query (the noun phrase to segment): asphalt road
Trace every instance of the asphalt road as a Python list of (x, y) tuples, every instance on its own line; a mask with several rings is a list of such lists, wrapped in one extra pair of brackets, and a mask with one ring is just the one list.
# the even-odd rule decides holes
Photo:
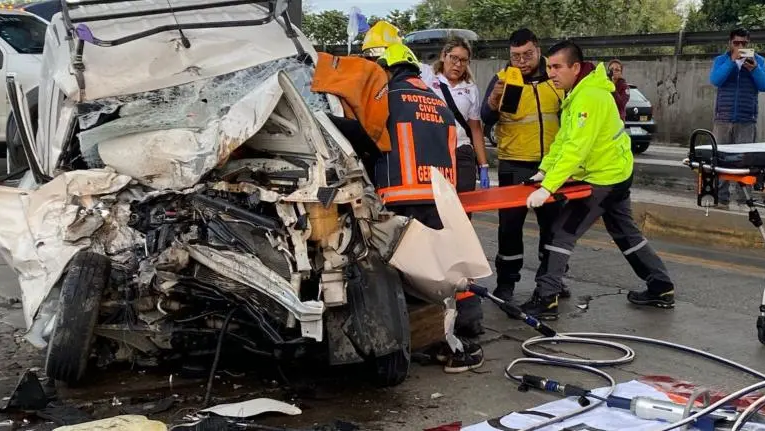
[(688, 156), (688, 147), (652, 144), (645, 153), (635, 156), (634, 173), (636, 186), (651, 188), (668, 189), (679, 191), (694, 191), (696, 178), (690, 169), (682, 164), (682, 160)]
[[(568, 283), (574, 297), (561, 303), (562, 318), (553, 325), (559, 331), (589, 331), (634, 334), (682, 343), (739, 361), (751, 367), (764, 369), (765, 349), (757, 340), (755, 321), (765, 281), (765, 253), (748, 251), (745, 255), (715, 249), (714, 244), (702, 247), (656, 241), (651, 242), (665, 260), (677, 286), (677, 307), (672, 311), (636, 308), (626, 303), (625, 292), (642, 286), (606, 233), (596, 230), (587, 234), (572, 257)], [(509, 320), (492, 305), (486, 302), (485, 366), (476, 372), (447, 376), (438, 366), (413, 364), (408, 380), (398, 387), (384, 390), (367, 387), (355, 374), (340, 370), (326, 370), (318, 365), (299, 371), (287, 371), (290, 385), (278, 384), (262, 370), (268, 366), (252, 363), (258, 378), (221, 375), (215, 385), (215, 402), (264, 396), (298, 403), (303, 409), (303, 415), (288, 418), (277, 416), (265, 418), (263, 422), (275, 426), (303, 427), (343, 420), (358, 424), (362, 429), (417, 430), (455, 421), (472, 424), (515, 410), (529, 408), (555, 398), (539, 393), (521, 393), (503, 377), (503, 369), (511, 360), (522, 356), (519, 342), (537, 334), (517, 321)], [(67, 403), (84, 407), (99, 417), (124, 413), (124, 404), (176, 395), (180, 403), (158, 418), (168, 420), (184, 415), (180, 409), (199, 405), (204, 389), (204, 379), (170, 379), (178, 371), (129, 369), (91, 372), (89, 385), (80, 389), (61, 389), (60, 396)], [(710, 387), (730, 390), (749, 384), (753, 379), (725, 368), (669, 350), (633, 344), (638, 356), (633, 363), (610, 369), (617, 381), (626, 381), (648, 375), (666, 375)], [(20, 311), (12, 298), (18, 298), (13, 272), (6, 266), (0, 266), (0, 392), (0, 398), (7, 394), (25, 368), (42, 366), (42, 356), (20, 339)], [(533, 220), (528, 222), (525, 239), (527, 259), (518, 291), (519, 300), (526, 299), (533, 287), (533, 272), (537, 267), (535, 226)], [(478, 213), (473, 221), (491, 263), (496, 250), (496, 215)], [(596, 387), (603, 383), (572, 371), (527, 369), (537, 374), (548, 374), (565, 381)], [(560, 347), (574, 354), (602, 357), (608, 353), (594, 349)], [(114, 396), (122, 400), (123, 407), (113, 405)], [(576, 305), (590, 303), (586, 311)], [(492, 287), (493, 278), (482, 281)]]

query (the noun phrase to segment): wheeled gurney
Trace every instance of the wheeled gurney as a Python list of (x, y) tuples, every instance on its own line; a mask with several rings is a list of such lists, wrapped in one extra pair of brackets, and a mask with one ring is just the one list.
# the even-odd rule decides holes
[[(746, 204), (749, 209), (749, 220), (759, 231), (765, 241), (765, 228), (757, 208), (765, 208), (765, 202), (756, 202), (750, 190), (762, 191), (765, 184), (765, 143), (718, 145), (712, 132), (704, 129), (698, 129), (691, 134), (689, 154), (683, 163), (698, 173), (697, 192), (697, 205), (707, 209), (718, 204), (718, 180), (735, 182), (740, 185), (746, 198)], [(758, 338), (761, 343), (765, 344), (765, 290), (764, 288), (757, 322)], [(711, 143), (707, 145), (697, 145), (697, 140), (703, 136), (707, 136)]]

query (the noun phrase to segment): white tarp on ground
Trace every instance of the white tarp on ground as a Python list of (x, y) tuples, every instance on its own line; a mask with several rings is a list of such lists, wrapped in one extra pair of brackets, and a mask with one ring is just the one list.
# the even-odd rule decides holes
[[(604, 404), (588, 412), (558, 424), (543, 428), (539, 431), (559, 431), (563, 430), (580, 431), (646, 431), (660, 429), (665, 423), (640, 419), (632, 415), (629, 411), (605, 407)], [(501, 418), (462, 428), (465, 431), (498, 431), (517, 430), (537, 424), (556, 416), (562, 415), (581, 408), (574, 398), (567, 398), (542, 405), (522, 413), (511, 413)], [(663, 400), (670, 400), (664, 393), (646, 384), (636, 381), (631, 381), (617, 385), (614, 395), (627, 398), (642, 396)], [(751, 424), (747, 424), (743, 429), (751, 431), (765, 431), (765, 426)], [(601, 388), (593, 391), (597, 395), (604, 396), (607, 392), (607, 388)], [(689, 428), (695, 430), (698, 428)]]

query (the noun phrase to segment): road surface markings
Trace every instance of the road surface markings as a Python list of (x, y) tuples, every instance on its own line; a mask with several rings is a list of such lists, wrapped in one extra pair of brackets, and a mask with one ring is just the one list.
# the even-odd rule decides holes
[[(731, 263), (689, 256), (670, 252), (658, 251), (657, 249), (657, 254), (671, 262), (727, 271), (730, 272), (735, 272), (742, 275), (761, 276), (765, 276), (765, 269), (755, 266), (735, 264)], [(611, 242), (602, 241), (582, 238), (577, 243), (594, 247), (607, 248), (612, 248), (617, 251), (616, 246)], [(498, 223), (479, 220), (473, 220), (473, 224), (494, 228), (498, 228)], [(524, 235), (537, 237), (540, 233), (536, 230), (530, 229), (524, 229)]]

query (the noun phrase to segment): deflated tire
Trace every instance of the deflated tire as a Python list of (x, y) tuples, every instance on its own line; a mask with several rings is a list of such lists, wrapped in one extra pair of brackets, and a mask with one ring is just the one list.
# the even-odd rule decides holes
[(72, 385), (81, 380), (86, 370), (93, 342), (95, 326), (97, 322), (102, 294), (108, 282), (111, 267), (109, 259), (103, 255), (91, 252), (79, 252), (72, 260), (62, 281), (59, 308), (49, 343), (46, 361), (46, 373), (48, 377)]

